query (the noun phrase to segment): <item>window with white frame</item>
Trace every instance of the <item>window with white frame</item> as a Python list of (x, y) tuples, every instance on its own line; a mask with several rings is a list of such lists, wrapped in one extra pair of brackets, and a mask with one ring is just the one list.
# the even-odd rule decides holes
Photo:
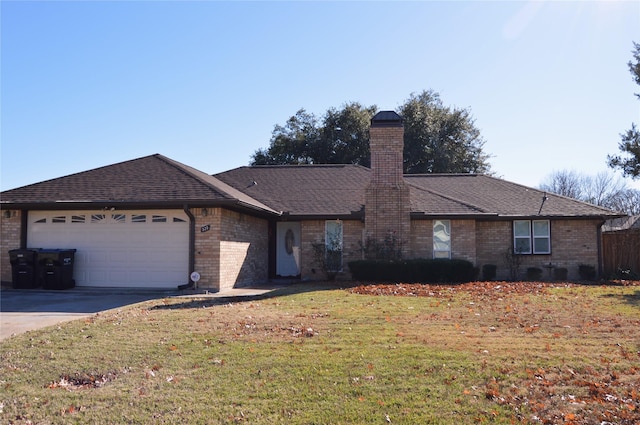
[(339, 220), (325, 221), (325, 256), (327, 267), (329, 271), (341, 271), (343, 266), (342, 262), (343, 246), (343, 223)]
[(450, 220), (434, 220), (433, 225), (433, 258), (451, 258), (451, 225)]
[(550, 220), (515, 220), (513, 223), (514, 245), (514, 252), (518, 254), (551, 254), (550, 229)]

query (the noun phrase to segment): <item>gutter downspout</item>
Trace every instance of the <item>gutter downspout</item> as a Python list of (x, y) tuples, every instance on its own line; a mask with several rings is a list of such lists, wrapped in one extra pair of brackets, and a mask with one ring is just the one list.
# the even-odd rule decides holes
[(28, 214), (29, 210), (24, 209), (22, 210), (21, 211), (21, 216), (20, 218), (21, 222), (20, 227), (21, 225), (20, 232), (20, 249), (24, 249), (27, 248), (27, 244), (28, 240), (27, 241), (28, 223)]
[(598, 276), (602, 278), (603, 270), (603, 264), (604, 258), (603, 260), (602, 241), (602, 226), (606, 223), (606, 219), (600, 222), (600, 223), (597, 227), (597, 241), (598, 263)]
[[(190, 272), (195, 270), (195, 218), (189, 209), (189, 205), (185, 204), (183, 210), (188, 217), (190, 222), (189, 231), (189, 240), (188, 269)], [(194, 282), (190, 278), (188, 283), (178, 286), (179, 290), (189, 289), (194, 286)]]

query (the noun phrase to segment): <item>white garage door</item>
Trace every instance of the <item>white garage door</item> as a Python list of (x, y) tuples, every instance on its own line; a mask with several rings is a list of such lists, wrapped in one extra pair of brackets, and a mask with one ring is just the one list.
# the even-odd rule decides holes
[(148, 211), (35, 211), (29, 212), (27, 243), (28, 248), (49, 248), (76, 249), (74, 264), (74, 277), (77, 286), (108, 287), (123, 287), (174, 288), (188, 282), (189, 219), (182, 210), (150, 210)]

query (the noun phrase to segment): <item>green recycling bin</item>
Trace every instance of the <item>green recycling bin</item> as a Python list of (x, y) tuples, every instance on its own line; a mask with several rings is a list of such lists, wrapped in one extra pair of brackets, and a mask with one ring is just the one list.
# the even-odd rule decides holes
[(73, 277), (74, 258), (76, 249), (40, 249), (37, 254), (38, 263), (44, 289), (52, 289), (56, 290), (72, 288), (76, 286)]

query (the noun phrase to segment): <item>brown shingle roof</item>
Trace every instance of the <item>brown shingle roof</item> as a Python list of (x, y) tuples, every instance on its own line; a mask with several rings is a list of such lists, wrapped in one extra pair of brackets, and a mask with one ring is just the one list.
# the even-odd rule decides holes
[(629, 216), (612, 219), (606, 221), (602, 228), (602, 232), (613, 232), (629, 230), (640, 231), (640, 214), (635, 216)]
[[(432, 193), (437, 194), (464, 204), (475, 209), (480, 213), (509, 217), (535, 216), (562, 217), (615, 216), (619, 215), (607, 209), (565, 197), (485, 175), (469, 174), (433, 174), (429, 175), (405, 175), (405, 179), (410, 185)], [(424, 209), (427, 214), (431, 211)]]
[[(488, 176), (472, 174), (431, 174), (427, 175), (404, 175), (410, 189), (411, 211), (414, 216), (422, 214), (426, 216), (523, 217), (541, 216), (554, 217), (585, 217), (590, 216), (609, 217), (618, 215), (606, 209), (542, 191)], [(295, 216), (327, 216), (346, 215), (362, 210), (364, 203), (364, 193), (370, 179), (370, 169), (355, 165), (287, 165), (281, 166), (266, 166), (240, 167), (214, 176), (273, 208)], [(542, 206), (543, 196), (547, 199)]]
[(207, 174), (158, 154), (148, 156), (26, 186), (2, 192), (0, 200), (1, 204), (16, 207), (23, 205), (31, 208), (59, 206), (84, 206), (92, 204), (113, 205), (182, 206), (184, 203), (210, 205), (217, 203), (230, 205), (235, 204), (249, 208), (271, 212), (275, 211), (213, 177)]
[[(220, 205), (257, 211), (275, 216), (283, 214), (301, 218), (320, 217), (332, 218), (351, 216), (361, 217), (363, 213), (365, 190), (370, 180), (371, 169), (356, 165), (297, 165), (241, 167), (212, 176), (157, 154), (6, 191), (0, 194), (0, 202), (3, 208), (91, 208), (103, 206), (156, 207), (209, 206)], [(553, 194), (547, 194), (543, 205), (545, 192), (485, 175), (463, 174), (431, 174), (427, 175), (404, 175), (410, 189), (411, 211), (414, 216), (501, 217), (602, 217), (611, 218), (621, 216), (606, 209)]]
[(370, 169), (356, 165), (294, 165), (239, 167), (213, 176), (277, 210), (297, 216), (344, 216), (361, 210), (364, 203), (364, 193), (370, 178)]

